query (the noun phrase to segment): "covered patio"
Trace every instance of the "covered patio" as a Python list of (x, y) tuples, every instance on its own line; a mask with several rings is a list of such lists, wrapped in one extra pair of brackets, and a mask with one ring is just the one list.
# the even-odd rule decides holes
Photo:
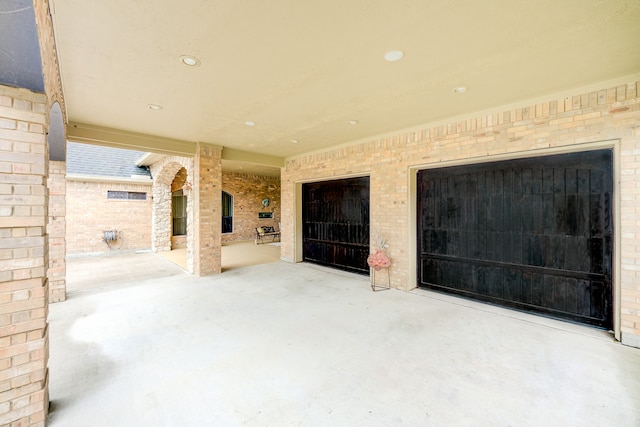
[(69, 278), (83, 271), (91, 287), (77, 293), (70, 290), (67, 302), (50, 306), (50, 426), (205, 425), (303, 425), (307, 426), (474, 425), (612, 425), (627, 426), (640, 424), (640, 352), (618, 343), (605, 331), (516, 312), (424, 290), (371, 292), (368, 278), (312, 265), (275, 262), (233, 269), (221, 275), (202, 277), (191, 276), (156, 253), (69, 260)]

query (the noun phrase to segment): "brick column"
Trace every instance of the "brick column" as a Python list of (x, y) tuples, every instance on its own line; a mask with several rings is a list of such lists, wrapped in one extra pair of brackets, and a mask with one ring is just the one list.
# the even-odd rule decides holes
[(66, 263), (65, 259), (66, 251), (66, 242), (65, 238), (66, 228), (66, 182), (65, 178), (66, 172), (66, 162), (62, 161), (49, 161), (49, 174), (47, 182), (49, 193), (49, 212), (47, 228), (47, 232), (49, 239), (49, 264), (47, 274), (49, 290), (49, 302), (52, 303), (66, 300)]
[(200, 143), (197, 148), (197, 152), (194, 161), (194, 176), (193, 189), (190, 196), (193, 203), (194, 232), (192, 248), (188, 249), (194, 254), (188, 261), (193, 263), (193, 270), (195, 274), (200, 276), (221, 273), (221, 229), (222, 225), (221, 198), (222, 185), (221, 162), (222, 148)]
[(44, 425), (48, 407), (48, 331), (47, 327), (48, 291), (46, 270), (48, 265), (48, 243), (45, 229), (47, 222), (47, 190), (46, 183), (48, 152), (45, 133), (47, 126), (47, 97), (43, 94), (37, 94), (27, 90), (0, 86), (0, 425)]

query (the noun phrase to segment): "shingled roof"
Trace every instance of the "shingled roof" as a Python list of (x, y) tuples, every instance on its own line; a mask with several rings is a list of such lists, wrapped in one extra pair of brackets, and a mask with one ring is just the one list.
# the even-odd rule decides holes
[(140, 167), (136, 166), (136, 162), (145, 154), (144, 152), (93, 145), (71, 142), (67, 142), (67, 159), (66, 164), (67, 174), (74, 174), (89, 175), (107, 177), (130, 178), (134, 176), (146, 177), (151, 178), (151, 175), (147, 167)]

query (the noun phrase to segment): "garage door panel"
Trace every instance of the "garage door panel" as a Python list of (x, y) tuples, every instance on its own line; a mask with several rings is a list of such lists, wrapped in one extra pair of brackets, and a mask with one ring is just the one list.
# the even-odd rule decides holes
[(522, 290), (522, 276), (521, 272), (512, 270), (508, 270), (506, 273), (504, 291), (505, 294), (504, 297), (506, 300), (510, 300), (518, 302), (524, 302), (524, 298)]
[(566, 282), (566, 292), (564, 296), (564, 310), (572, 313), (579, 314), (579, 310), (578, 303), (579, 299), (578, 297), (580, 290), (578, 286), (578, 280), (574, 278), (565, 278)]
[[(478, 299), (507, 306), (577, 321), (588, 324), (599, 325), (606, 312), (608, 304), (606, 300), (603, 282), (546, 274), (529, 273), (506, 268), (483, 266), (477, 267), (466, 265), (458, 269), (454, 268), (456, 261), (428, 260), (422, 267), (427, 281), (427, 287), (438, 290), (443, 290), (465, 296), (472, 296)], [(441, 284), (436, 286), (431, 284), (436, 282)]]
[(576, 284), (578, 291), (576, 297), (576, 302), (577, 306), (576, 313), (577, 315), (581, 316), (592, 317), (591, 313), (590, 302), (591, 298), (590, 291), (590, 281), (582, 279), (578, 279)]
[(315, 183), (303, 184), (303, 260), (368, 275), (369, 270), (366, 260), (369, 253), (369, 177), (364, 177)]
[(543, 257), (544, 253), (543, 246), (543, 236), (536, 234), (523, 234), (523, 249), (525, 264), (531, 266), (543, 266)]
[(577, 194), (577, 221), (576, 221), (578, 229), (577, 229), (575, 234), (583, 236), (588, 234), (590, 227), (590, 200), (588, 194)]
[(611, 283), (613, 236), (611, 216), (613, 195), (611, 150), (598, 151), (425, 171), (419, 173), (418, 223), (419, 227), (419, 286), (448, 291), (512, 307), (520, 308), (604, 327), (611, 327)]
[(590, 257), (590, 271), (600, 274), (604, 274), (603, 254), (604, 256), (604, 239), (600, 238), (591, 238), (589, 247)]
[(603, 316), (606, 309), (605, 292), (605, 286), (603, 282), (595, 281), (590, 283), (590, 299), (591, 303), (590, 312), (590, 316), (594, 318), (599, 318)]
[(589, 220), (590, 227), (590, 235), (599, 237), (603, 236), (604, 232), (604, 222), (605, 216), (603, 211), (605, 207), (603, 195), (599, 194), (590, 194), (590, 222)]
[(543, 306), (543, 301), (545, 285), (544, 274), (531, 274), (531, 285), (530, 304), (533, 306)]

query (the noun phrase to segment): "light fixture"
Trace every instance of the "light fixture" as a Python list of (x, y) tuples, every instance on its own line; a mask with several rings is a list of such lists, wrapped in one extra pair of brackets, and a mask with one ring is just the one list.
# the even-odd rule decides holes
[(201, 64), (200, 60), (195, 57), (187, 55), (183, 55), (179, 57), (179, 58), (182, 64), (191, 67), (199, 66)]
[(152, 110), (157, 111), (162, 110), (163, 108), (161, 105), (157, 104), (148, 104), (148, 108)]
[(385, 53), (384, 57), (386, 61), (393, 62), (397, 61), (403, 58), (404, 54), (402, 51), (398, 50), (392, 50)]
[(346, 124), (353, 125), (357, 125), (359, 122), (356, 120), (350, 120), (346, 122), (348, 123)]
[(296, 139), (291, 139), (290, 142), (294, 144), (297, 144), (299, 141)]
[(454, 93), (459, 94), (465, 93), (467, 89), (465, 86), (458, 86), (460, 87), (455, 87), (453, 90)]
[(256, 125), (257, 124), (253, 121), (247, 121), (246, 120), (245, 125), (248, 126), (252, 127)]

